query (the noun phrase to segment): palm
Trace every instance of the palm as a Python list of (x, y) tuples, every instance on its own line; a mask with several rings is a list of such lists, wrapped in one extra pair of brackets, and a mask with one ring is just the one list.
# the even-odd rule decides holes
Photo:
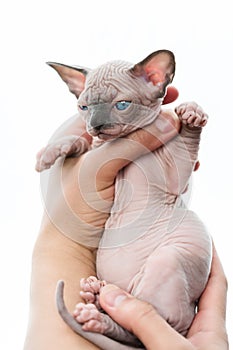
[[(202, 349), (209, 350), (207, 349), (215, 350), (219, 349), (226, 350), (228, 349), (227, 338), (224, 326), (221, 327), (219, 319), (216, 323), (216, 318), (213, 312), (203, 311), (196, 316), (188, 334), (188, 339), (195, 349)], [(218, 327), (217, 325), (218, 322)]]
[(214, 247), (213, 252), (213, 257), (211, 273), (207, 286), (200, 299), (199, 304), (199, 311), (195, 317), (187, 336), (187, 338), (194, 347), (195, 349), (202, 350), (213, 350), (217, 349), (226, 350), (228, 349), (228, 343), (225, 325), (226, 304), (227, 282), (220, 262)]

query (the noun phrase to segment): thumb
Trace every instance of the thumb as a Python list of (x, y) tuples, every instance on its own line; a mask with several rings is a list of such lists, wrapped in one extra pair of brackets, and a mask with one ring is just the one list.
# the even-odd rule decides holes
[(176, 350), (185, 349), (189, 350), (190, 348), (185, 338), (184, 338), (168, 325), (168, 324), (157, 312), (152, 305), (136, 298), (117, 287), (113, 285), (107, 285), (101, 289), (100, 300), (101, 307), (109, 314), (109, 316), (123, 327), (137, 336), (148, 350), (153, 349), (160, 350), (171, 349)]
[(168, 104), (173, 102), (178, 98), (179, 94), (178, 90), (173, 86), (169, 86), (167, 89), (166, 95), (165, 96), (163, 100), (163, 104)]

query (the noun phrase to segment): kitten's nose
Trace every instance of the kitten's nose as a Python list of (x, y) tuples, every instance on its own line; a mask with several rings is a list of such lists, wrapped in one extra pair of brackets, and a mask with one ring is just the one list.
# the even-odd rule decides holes
[(117, 123), (107, 123), (105, 124), (104, 124), (102, 128), (105, 129), (109, 129), (114, 128)]
[(109, 129), (107, 130), (114, 128), (114, 124), (112, 123), (107, 123), (105, 124), (99, 125), (93, 128), (97, 131), (101, 131), (100, 130), (104, 131), (105, 129)]
[(96, 106), (95, 106), (91, 112), (90, 122), (90, 126), (95, 129), (98, 130), (105, 127), (106, 125), (110, 125), (112, 123), (109, 123), (110, 116), (111, 110), (111, 106), (108, 105), (110, 104), (101, 104)]

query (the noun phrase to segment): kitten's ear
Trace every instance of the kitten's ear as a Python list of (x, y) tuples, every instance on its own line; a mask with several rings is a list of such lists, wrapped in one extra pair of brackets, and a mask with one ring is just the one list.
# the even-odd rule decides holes
[(88, 70), (85, 68), (80, 67), (76, 66), (70, 66), (58, 63), (52, 62), (46, 62), (48, 65), (55, 69), (65, 83), (67, 84), (70, 91), (72, 93), (78, 98), (80, 94), (84, 89), (86, 77), (87, 73), (88, 75)]
[(167, 50), (161, 50), (154, 52), (133, 67), (131, 71), (134, 75), (144, 77), (148, 82), (152, 82), (154, 85), (160, 87), (161, 93), (165, 91), (166, 86), (172, 82), (175, 72), (175, 59), (174, 55), (171, 51)]

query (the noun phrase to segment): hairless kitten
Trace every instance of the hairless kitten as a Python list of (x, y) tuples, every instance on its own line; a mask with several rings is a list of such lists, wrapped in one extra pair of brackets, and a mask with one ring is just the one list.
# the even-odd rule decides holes
[[(204, 289), (208, 279), (211, 262), (211, 239), (204, 225), (194, 212), (188, 210), (181, 196), (187, 189), (190, 176), (196, 165), (202, 128), (207, 122), (207, 116), (197, 104), (192, 102), (182, 104), (175, 110), (181, 122), (180, 134), (154, 152), (146, 154), (120, 171), (115, 181), (115, 199), (97, 251), (97, 278), (92, 276), (81, 280), (81, 295), (85, 302), (76, 305), (73, 316), (67, 311), (63, 298), (64, 283), (60, 281), (57, 287), (57, 304), (60, 315), (72, 329), (103, 349), (127, 349), (144, 348), (137, 338), (114, 322), (107, 314), (103, 313), (98, 302), (100, 289), (106, 283), (113, 283), (124, 289), (133, 295), (152, 304), (172, 327), (185, 336), (194, 318), (197, 301)], [(54, 63), (49, 63), (58, 73), (78, 99), (80, 119), (84, 119), (88, 133), (102, 142), (126, 135), (132, 131), (152, 123), (161, 111), (161, 106), (167, 85), (172, 81), (175, 71), (175, 61), (173, 53), (167, 50), (161, 50), (153, 53), (136, 65), (120, 61), (109, 62), (93, 70)], [(51, 143), (39, 153), (36, 167), (39, 172), (48, 168), (61, 156), (74, 154), (80, 155), (91, 147), (87, 139), (73, 132)]]

